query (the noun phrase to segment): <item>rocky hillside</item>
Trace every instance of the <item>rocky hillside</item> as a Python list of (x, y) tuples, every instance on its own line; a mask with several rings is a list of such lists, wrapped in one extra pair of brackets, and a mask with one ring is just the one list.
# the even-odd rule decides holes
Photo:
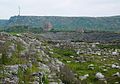
[(108, 43), (104, 44), (97, 42), (71, 42), (68, 40), (65, 41), (61, 40), (47, 40), (47, 38), (45, 38), (40, 34), (27, 33), (15, 34), (13, 35), (8, 33), (2, 32), (0, 32), (0, 84), (119, 84), (120, 82), (120, 45), (118, 44), (112, 43)]
[(46, 23), (47, 24), (51, 24), (49, 25), (54, 28), (54, 29), (59, 31), (60, 30), (67, 31), (71, 30), (75, 30), (77, 29), (78, 31), (85, 30), (92, 30), (96, 31), (94, 30), (101, 31), (112, 31), (119, 32), (120, 30), (120, 16), (106, 17), (65, 17), (49, 16), (14, 16), (9, 19), (7, 24), (4, 25), (7, 26), (5, 25), (9, 26), (7, 27), (17, 25), (33, 27), (41, 28), (45, 28)]
[(45, 38), (51, 40), (60, 40), (71, 41), (82, 42), (80, 41), (87, 42), (103, 42), (101, 43), (108, 42), (120, 42), (119, 38), (120, 40), (120, 34), (119, 33), (115, 33), (103, 32), (82, 32), (84, 33), (80, 32), (47, 32), (45, 33), (41, 33), (40, 35)]
[(1, 34), (0, 32), (0, 84), (63, 84), (62, 82), (65, 80), (71, 81), (78, 84), (80, 83), (79, 80), (75, 79), (76, 78), (71, 71), (72, 70), (65, 71), (65, 73), (69, 73), (74, 77), (72, 77), (73, 79), (71, 80), (67, 78), (68, 79), (61, 80), (61, 78), (60, 76), (64, 75), (62, 70), (67, 69), (67, 68), (64, 63), (57, 59), (58, 58), (51, 57), (51, 54), (50, 54), (53, 49), (47, 43), (46, 45), (46, 41), (42, 38), (41, 37), (37, 38), (36, 35), (32, 34), (17, 34), (14, 36), (7, 33), (2, 32)]

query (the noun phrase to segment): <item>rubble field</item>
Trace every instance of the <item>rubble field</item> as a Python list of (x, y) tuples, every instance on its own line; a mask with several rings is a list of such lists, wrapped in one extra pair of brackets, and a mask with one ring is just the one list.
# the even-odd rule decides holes
[(28, 33), (11, 34), (4, 32), (0, 32), (0, 84), (120, 84), (120, 45), (116, 43), (87, 42), (85, 41), (80, 42), (65, 40), (60, 40), (56, 39), (52, 40), (44, 38), (43, 33), (42, 35), (38, 34)]

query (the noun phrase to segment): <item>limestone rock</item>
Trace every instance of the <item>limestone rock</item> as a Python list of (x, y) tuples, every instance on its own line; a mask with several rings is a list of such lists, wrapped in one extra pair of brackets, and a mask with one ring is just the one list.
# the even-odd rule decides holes
[(78, 77), (82, 80), (87, 79), (88, 76), (89, 78), (89, 74), (87, 74), (83, 76)]
[(104, 79), (104, 75), (100, 72), (97, 72), (99, 73), (95, 73), (97, 74), (95, 75), (97, 79)]
[(120, 72), (116, 72), (116, 73), (111, 76), (115, 76), (120, 77)]

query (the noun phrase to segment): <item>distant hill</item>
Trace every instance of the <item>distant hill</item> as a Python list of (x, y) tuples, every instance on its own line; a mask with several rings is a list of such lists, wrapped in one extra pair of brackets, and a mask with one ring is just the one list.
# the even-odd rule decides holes
[(8, 21), (4, 20), (6, 21), (0, 21), (0, 27), (3, 26), (11, 27), (14, 26), (27, 26), (33, 28), (44, 28), (47, 23), (48, 23), (55, 29), (53, 30), (62, 31), (69, 31), (69, 30), (71, 31), (75, 30), (79, 31), (84, 30), (102, 31), (111, 31), (120, 32), (120, 16), (103, 17), (67, 17), (51, 16), (15, 16), (11, 17)]
[(0, 27), (3, 27), (7, 25), (8, 20), (0, 20)]

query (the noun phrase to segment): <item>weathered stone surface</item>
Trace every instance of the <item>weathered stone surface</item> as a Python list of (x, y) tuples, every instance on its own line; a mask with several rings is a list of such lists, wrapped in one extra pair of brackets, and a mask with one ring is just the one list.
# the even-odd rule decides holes
[(97, 74), (95, 75), (97, 79), (104, 79), (105, 76), (100, 72), (97, 72), (99, 73), (95, 73)]
[(88, 69), (93, 70), (94, 70), (95, 67), (94, 64), (90, 64), (89, 66), (88, 64)]
[(120, 66), (114, 64), (113, 63), (111, 67), (114, 69), (120, 69)]
[(39, 69), (41, 69), (46, 72), (50, 73), (50, 68), (46, 65), (40, 62), (39, 63)]
[(89, 74), (87, 74), (83, 76), (78, 77), (82, 80), (87, 79), (88, 76), (89, 78)]
[(115, 76), (120, 77), (120, 72), (116, 72), (116, 73), (111, 76)]
[(2, 45), (7, 41), (0, 40), (0, 45)]
[(10, 66), (6, 66), (7, 70), (8, 71), (12, 73), (18, 74), (17, 73), (18, 69), (18, 65), (8, 65)]

